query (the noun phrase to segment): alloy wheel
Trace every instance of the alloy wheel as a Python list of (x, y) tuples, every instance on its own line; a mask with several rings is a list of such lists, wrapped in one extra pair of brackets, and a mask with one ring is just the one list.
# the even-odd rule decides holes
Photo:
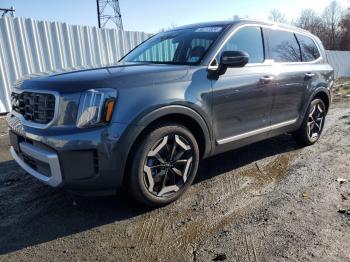
[(317, 140), (318, 138), (321, 134), (323, 127), (325, 115), (325, 111), (322, 107), (320, 103), (318, 103), (313, 106), (308, 118), (307, 127), (307, 133), (309, 137), (310, 140)]
[(177, 134), (171, 134), (164, 137), (157, 142), (148, 153), (145, 162), (143, 172), (144, 170), (144, 182), (149, 192), (158, 197), (168, 197), (174, 194), (182, 188), (185, 184), (191, 171), (193, 159), (194, 159), (194, 152), (189, 142), (183, 137)]

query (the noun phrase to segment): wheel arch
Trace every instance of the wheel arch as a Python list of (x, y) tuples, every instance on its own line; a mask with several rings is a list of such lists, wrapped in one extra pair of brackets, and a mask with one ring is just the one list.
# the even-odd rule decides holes
[(328, 113), (329, 108), (331, 103), (331, 100), (328, 89), (322, 88), (315, 91), (313, 95), (310, 101), (310, 102), (315, 99), (317, 98), (321, 99), (324, 103), (326, 107), (326, 112)]
[(302, 123), (307, 112), (307, 110), (310, 104), (315, 98), (319, 98), (323, 100), (321, 101), (324, 101), (326, 108), (326, 113), (328, 112), (331, 102), (331, 97), (329, 92), (331, 91), (325, 87), (321, 86), (319, 87), (305, 97), (304, 103), (300, 112), (299, 118), (297, 123), (296, 126), (298, 128), (300, 127)]
[(132, 154), (146, 133), (156, 124), (160, 122), (173, 122), (181, 124), (190, 130), (196, 138), (200, 150), (201, 158), (209, 156), (212, 150), (212, 131), (207, 120), (195, 110), (186, 106), (178, 105), (172, 105), (159, 108), (139, 117), (135, 120), (133, 122), (125, 133), (125, 137), (122, 137), (123, 145), (121, 147), (123, 152), (120, 156), (123, 158), (121, 162), (123, 165), (122, 170), (124, 182), (128, 171), (128, 165), (131, 160)]

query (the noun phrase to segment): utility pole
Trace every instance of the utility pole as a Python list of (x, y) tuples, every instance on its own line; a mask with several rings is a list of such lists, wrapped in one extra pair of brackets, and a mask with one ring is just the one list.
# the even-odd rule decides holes
[(14, 13), (15, 11), (14, 7), (11, 6), (11, 8), (0, 8), (0, 12), (2, 12), (1, 17), (3, 17), (8, 14), (10, 14), (11, 17), (14, 17)]
[(97, 6), (97, 10), (98, 24), (98, 28), (101, 28), (101, 24), (100, 11), (100, 5), (99, 0), (96, 0)]
[(97, 8), (98, 27), (101, 28), (105, 28), (107, 25), (112, 24), (112, 25), (117, 27), (118, 28), (116, 29), (123, 30), (123, 25), (119, 2), (118, 0), (96, 0)]

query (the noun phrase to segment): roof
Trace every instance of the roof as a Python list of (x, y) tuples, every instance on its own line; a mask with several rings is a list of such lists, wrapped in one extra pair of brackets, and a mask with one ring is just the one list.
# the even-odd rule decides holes
[(175, 30), (186, 29), (203, 27), (214, 26), (223, 26), (232, 25), (232, 26), (240, 24), (250, 24), (252, 23), (262, 25), (271, 26), (275, 26), (282, 29), (285, 29), (306, 34), (311, 34), (311, 33), (303, 29), (291, 25), (279, 23), (269, 21), (250, 19), (234, 19), (236, 20), (222, 21), (218, 21), (199, 23), (193, 24), (177, 27), (170, 30)]
[(230, 25), (234, 22), (232, 21), (215, 21), (211, 22), (207, 22), (191, 24), (178, 27), (171, 29), (172, 30), (188, 29), (195, 28), (203, 27), (218, 26), (223, 26)]

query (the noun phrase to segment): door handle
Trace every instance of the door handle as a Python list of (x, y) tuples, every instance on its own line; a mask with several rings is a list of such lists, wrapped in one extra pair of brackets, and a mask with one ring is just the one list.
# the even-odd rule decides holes
[(264, 76), (260, 78), (260, 82), (264, 84), (267, 84), (274, 80), (274, 77), (272, 76)]
[(306, 73), (305, 75), (305, 79), (308, 80), (308, 79), (312, 79), (315, 75), (314, 73)]

